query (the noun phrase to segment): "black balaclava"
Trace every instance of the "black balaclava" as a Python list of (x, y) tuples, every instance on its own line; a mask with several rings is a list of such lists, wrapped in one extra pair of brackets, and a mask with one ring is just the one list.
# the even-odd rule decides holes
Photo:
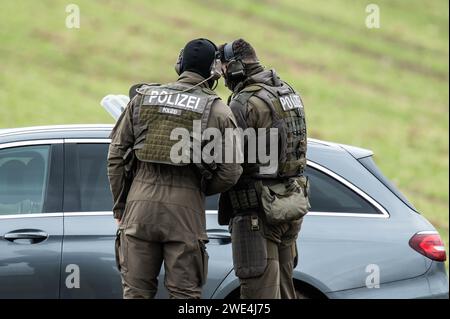
[(217, 48), (212, 42), (208, 40), (203, 38), (199, 38), (191, 41), (187, 43), (183, 50), (181, 72), (188, 71), (194, 72), (200, 75), (205, 78), (210, 77), (211, 73), (210, 69), (213, 62), (215, 58), (215, 55)]

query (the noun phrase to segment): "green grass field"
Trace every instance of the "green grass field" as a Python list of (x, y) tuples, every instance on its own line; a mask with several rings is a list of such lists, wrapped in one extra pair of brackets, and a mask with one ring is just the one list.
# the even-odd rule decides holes
[[(69, 29), (65, 27), (67, 1), (3, 0), (0, 5), (0, 128), (48, 124), (79, 123), (112, 123), (111, 119), (99, 105), (100, 98), (109, 93), (127, 93), (130, 85), (139, 81), (162, 82), (175, 80), (173, 65), (184, 43), (195, 37), (208, 37), (219, 44), (242, 36), (254, 45), (264, 65), (273, 67), (301, 92), (306, 105), (310, 137), (360, 146), (374, 150), (376, 160), (383, 171), (407, 196), (420, 211), (437, 227), (447, 245), (449, 222), (449, 141), (448, 0), (417, 1), (376, 1), (380, 8), (381, 29), (368, 29), (365, 25), (365, 6), (372, 1), (321, 1), (275, 0), (253, 1), (232, 0), (150, 1), (77, 0), (81, 13), (81, 29)], [(225, 98), (228, 91), (220, 84), (219, 93)]]

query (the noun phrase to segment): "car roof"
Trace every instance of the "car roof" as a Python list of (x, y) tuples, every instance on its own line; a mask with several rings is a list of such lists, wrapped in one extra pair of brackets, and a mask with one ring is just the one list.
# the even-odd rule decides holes
[[(61, 125), (39, 126), (17, 128), (5, 129), (0, 129), (0, 144), (6, 143), (28, 140), (53, 139), (108, 139), (114, 124), (73, 124), (71, 125)], [(308, 141), (308, 151), (324, 149), (331, 151), (341, 152), (345, 151), (349, 153), (357, 159), (373, 155), (372, 151), (366, 149), (353, 146), (309, 138)]]
[(71, 125), (61, 125), (39, 126), (5, 129), (0, 130), (0, 143), (5, 143), (22, 141), (26, 140), (53, 139), (69, 139), (86, 138), (97, 139), (108, 138), (113, 127), (113, 124), (75, 124)]

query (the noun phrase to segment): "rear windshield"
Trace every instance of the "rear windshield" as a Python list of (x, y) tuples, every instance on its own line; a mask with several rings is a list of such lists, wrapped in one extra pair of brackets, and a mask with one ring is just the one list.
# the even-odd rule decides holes
[(370, 156), (368, 157), (362, 158), (358, 160), (361, 164), (379, 180), (395, 195), (402, 201), (410, 208), (417, 212), (419, 212), (417, 210), (407, 199), (388, 179), (384, 176), (380, 170), (376, 165), (372, 157)]

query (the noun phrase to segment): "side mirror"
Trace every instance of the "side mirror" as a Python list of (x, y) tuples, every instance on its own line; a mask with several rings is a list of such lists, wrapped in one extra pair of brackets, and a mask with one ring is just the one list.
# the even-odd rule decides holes
[(125, 109), (130, 100), (128, 96), (119, 94), (117, 95), (113, 94), (109, 94), (102, 99), (100, 103), (103, 108), (117, 121), (120, 116)]

